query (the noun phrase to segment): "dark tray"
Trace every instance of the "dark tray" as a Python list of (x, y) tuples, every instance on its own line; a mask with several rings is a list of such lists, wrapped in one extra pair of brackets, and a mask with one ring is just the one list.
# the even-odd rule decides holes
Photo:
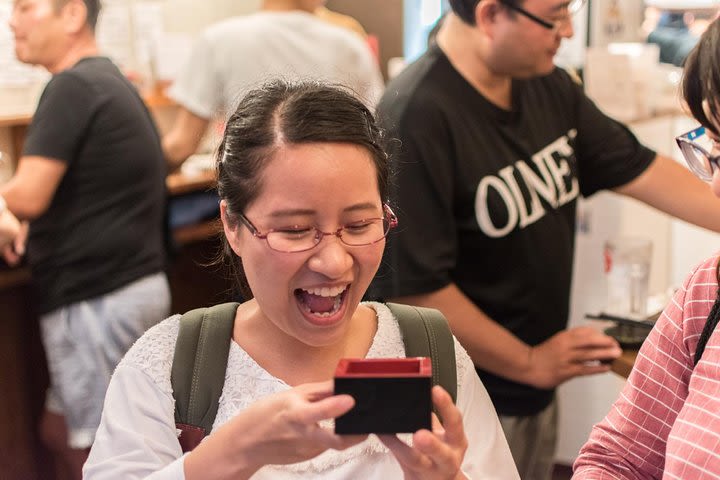
[(646, 326), (639, 326), (620, 324), (608, 328), (604, 330), (604, 333), (614, 338), (620, 345), (624, 349), (638, 349), (642, 344), (648, 335), (650, 331)]

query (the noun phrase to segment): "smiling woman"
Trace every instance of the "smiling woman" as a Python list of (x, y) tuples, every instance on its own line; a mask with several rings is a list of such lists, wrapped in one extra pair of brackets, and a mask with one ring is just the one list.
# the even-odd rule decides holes
[(457, 375), (457, 405), (441, 387), (434, 387), (431, 398), (444, 423), (435, 422), (432, 431), (421, 429), (401, 441), (394, 436), (346, 436), (333, 433), (332, 420), (353, 408), (354, 400), (346, 395), (333, 395), (332, 376), (341, 358), (404, 358), (403, 339), (396, 319), (385, 304), (360, 302), (382, 259), (385, 238), (398, 221), (387, 203), (389, 179), (388, 158), (382, 147), (382, 136), (369, 109), (343, 89), (319, 85), (275, 82), (247, 94), (229, 120), (217, 156), (218, 183), (225, 240), (224, 255), (235, 279), (242, 285), (249, 300), (236, 308), (222, 394), (211, 433), (199, 446), (184, 456), (177, 434), (170, 374), (180, 317), (167, 319), (140, 339), (117, 368), (109, 389), (101, 426), (84, 472), (84, 479), (145, 478), (161, 472), (162, 478), (208, 479), (212, 478), (295, 479), (309, 476), (339, 479), (432, 478), (454, 480), (468, 478), (518, 479), (517, 473), (492, 404), (466, 353), (455, 340)]

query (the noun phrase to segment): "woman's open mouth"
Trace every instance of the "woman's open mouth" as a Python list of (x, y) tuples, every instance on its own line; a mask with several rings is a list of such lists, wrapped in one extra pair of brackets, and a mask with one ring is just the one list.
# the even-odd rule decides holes
[(340, 311), (348, 291), (349, 291), (349, 284), (344, 286), (303, 289), (296, 289), (294, 293), (303, 311), (308, 314), (319, 319), (329, 319)]

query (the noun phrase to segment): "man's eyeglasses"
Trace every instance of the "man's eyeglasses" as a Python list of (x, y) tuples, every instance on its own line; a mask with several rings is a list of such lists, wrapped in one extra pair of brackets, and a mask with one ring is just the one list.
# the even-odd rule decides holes
[(573, 15), (579, 11), (583, 7), (587, 0), (571, 0), (567, 6), (565, 16), (561, 19), (553, 21), (546, 20), (541, 18), (536, 15), (531, 13), (518, 5), (511, 0), (499, 0), (504, 6), (526, 17), (541, 26), (549, 30), (552, 30), (556, 32), (566, 25), (570, 23)]
[(703, 180), (708, 182), (712, 180), (714, 171), (720, 167), (720, 155), (714, 155), (710, 152), (713, 150), (713, 140), (706, 133), (705, 127), (701, 126), (680, 136), (676, 137), (676, 141), (691, 171), (697, 176)]
[(264, 233), (260, 232), (247, 218), (243, 213), (239, 214), (240, 220), (256, 238), (264, 239), (272, 250), (285, 253), (293, 253), (307, 251), (318, 245), (325, 236), (336, 236), (344, 244), (352, 247), (371, 245), (384, 239), (392, 228), (397, 226), (397, 218), (388, 205), (383, 205), (384, 217), (365, 219), (350, 223), (330, 232), (324, 232), (315, 227), (309, 226), (295, 225), (280, 229), (271, 229)]

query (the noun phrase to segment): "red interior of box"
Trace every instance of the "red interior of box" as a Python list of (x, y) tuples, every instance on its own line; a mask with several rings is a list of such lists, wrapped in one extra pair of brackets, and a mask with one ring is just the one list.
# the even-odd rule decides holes
[(346, 378), (359, 377), (416, 377), (431, 376), (431, 362), (430, 358), (424, 357), (417, 357), (413, 358), (379, 359), (341, 359), (339, 362), (335, 372), (335, 377), (342, 377)]

